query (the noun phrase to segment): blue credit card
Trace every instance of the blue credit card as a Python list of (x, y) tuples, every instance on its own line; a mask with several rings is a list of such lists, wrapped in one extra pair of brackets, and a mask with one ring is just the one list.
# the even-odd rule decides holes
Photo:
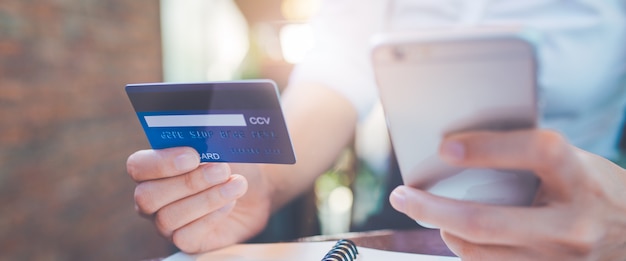
[(295, 156), (278, 97), (278, 91), (274, 82), (267, 80), (251, 80), (245, 81), (195, 83), (164, 83), (132, 84), (126, 85), (126, 92), (137, 114), (139, 120), (153, 149), (187, 146), (195, 148), (199, 153), (202, 162), (274, 163), (285, 164), (295, 164)]

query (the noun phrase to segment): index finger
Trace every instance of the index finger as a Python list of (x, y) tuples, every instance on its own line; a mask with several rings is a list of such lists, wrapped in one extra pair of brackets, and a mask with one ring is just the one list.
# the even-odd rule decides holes
[(137, 182), (177, 176), (188, 172), (198, 167), (200, 163), (199, 155), (196, 150), (190, 147), (176, 147), (167, 149), (155, 150), (140, 150), (130, 155), (127, 160), (127, 171), (131, 178)]

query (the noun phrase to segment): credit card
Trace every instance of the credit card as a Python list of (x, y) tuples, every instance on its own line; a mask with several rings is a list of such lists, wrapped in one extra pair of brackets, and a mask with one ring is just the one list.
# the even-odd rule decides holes
[(296, 160), (292, 145), (279, 101), (277, 88), (274, 82), (267, 80), (249, 80), (245, 81), (195, 83), (162, 83), (130, 84), (126, 86), (126, 91), (146, 135), (153, 149), (187, 146), (192, 147), (198, 151), (202, 162), (274, 163), (281, 164), (294, 164)]

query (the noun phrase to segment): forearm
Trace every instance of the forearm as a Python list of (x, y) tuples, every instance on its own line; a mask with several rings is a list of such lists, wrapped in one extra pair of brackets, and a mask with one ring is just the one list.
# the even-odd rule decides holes
[(296, 155), (297, 161), (295, 165), (265, 165), (261, 166), (272, 195), (272, 210), (276, 210), (311, 187), (318, 176), (332, 166), (336, 159), (343, 149), (352, 139), (357, 119), (356, 111), (350, 102), (336, 92), (321, 85), (314, 86), (300, 86), (296, 89), (288, 90), (283, 94), (282, 105)]

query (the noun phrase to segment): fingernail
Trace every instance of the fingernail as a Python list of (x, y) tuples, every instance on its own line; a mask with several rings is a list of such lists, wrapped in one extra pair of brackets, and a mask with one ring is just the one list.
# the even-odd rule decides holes
[(450, 160), (455, 161), (461, 161), (464, 159), (465, 155), (465, 148), (463, 144), (459, 142), (453, 141), (448, 141), (443, 144), (442, 148), (442, 152), (443, 156)]
[(231, 200), (240, 197), (244, 192), (245, 194), (245, 182), (242, 177), (237, 177), (226, 183), (220, 190), (220, 192), (223, 198)]
[(190, 153), (186, 153), (181, 155), (180, 155), (175, 158), (174, 161), (175, 168), (180, 171), (188, 171), (196, 167), (196, 166), (199, 162), (199, 161), (198, 157)]
[(205, 180), (210, 184), (216, 184), (221, 183), (227, 180), (230, 174), (227, 168), (226, 164), (220, 163), (212, 165), (206, 164), (208, 165), (204, 166), (203, 173)]
[(406, 196), (403, 187), (400, 186), (393, 190), (390, 196), (390, 202), (393, 207), (397, 210), (401, 212), (405, 211), (406, 201)]

